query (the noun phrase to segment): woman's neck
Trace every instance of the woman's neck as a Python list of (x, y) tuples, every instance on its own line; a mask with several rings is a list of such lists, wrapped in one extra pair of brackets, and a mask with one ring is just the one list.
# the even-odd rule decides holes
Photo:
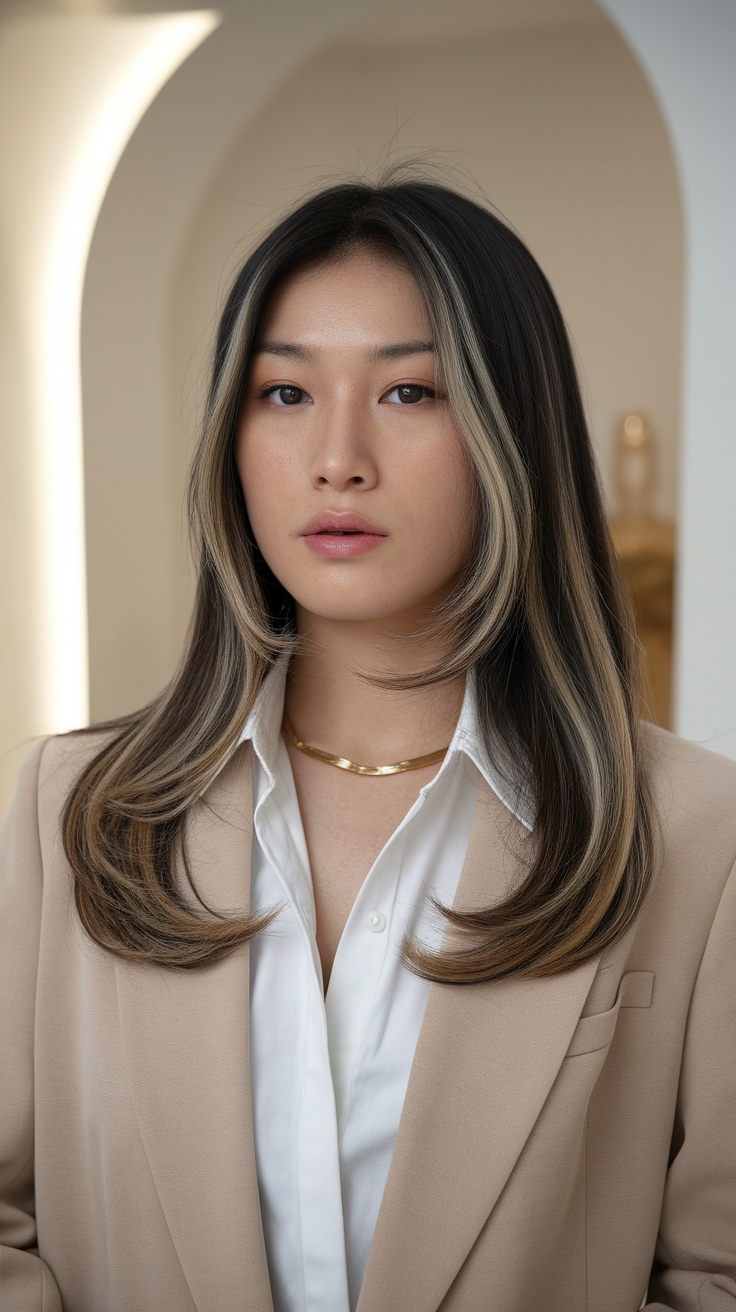
[(302, 741), (362, 764), (383, 764), (427, 753), (449, 745), (460, 713), (466, 683), (463, 675), (447, 684), (405, 691), (378, 688), (360, 677), (358, 671), (384, 675), (406, 674), (435, 662), (439, 653), (427, 643), (400, 643), (366, 624), (310, 618), (300, 629), (304, 638), (301, 649), (291, 662), (286, 681), (285, 712)]

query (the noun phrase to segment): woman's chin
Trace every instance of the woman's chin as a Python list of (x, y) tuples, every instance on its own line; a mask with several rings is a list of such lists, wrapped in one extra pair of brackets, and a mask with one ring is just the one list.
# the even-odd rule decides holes
[(391, 599), (384, 595), (381, 599), (356, 597), (326, 598), (305, 597), (303, 601), (297, 599), (297, 615), (299, 627), (305, 627), (314, 622), (343, 623), (368, 627), (387, 627), (405, 630), (415, 626), (417, 614), (416, 600), (404, 598)]

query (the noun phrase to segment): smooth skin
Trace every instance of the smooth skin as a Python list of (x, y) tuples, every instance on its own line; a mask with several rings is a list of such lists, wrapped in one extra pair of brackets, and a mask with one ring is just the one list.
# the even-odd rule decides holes
[[(400, 259), (359, 252), (293, 273), (275, 289), (261, 317), (238, 429), (236, 459), (253, 534), (269, 567), (295, 600), (298, 633), (306, 639), (288, 671), (285, 709), (301, 740), (362, 764), (384, 764), (422, 755), (449, 744), (463, 703), (464, 679), (407, 693), (371, 687), (358, 672), (397, 672), (420, 668), (441, 655), (435, 643), (410, 637), (449, 593), (472, 552), (475, 518), (474, 480), (466, 452), (438, 383), (428, 315), (415, 278)], [(311, 866), (316, 910), (316, 932), (326, 993), (336, 948), (357, 893), (379, 852), (439, 765), (379, 778), (362, 777), (316, 761), (288, 744)], [(378, 546), (358, 556), (338, 559), (316, 554), (302, 536), (309, 521), (324, 511), (357, 512), (385, 535)]]

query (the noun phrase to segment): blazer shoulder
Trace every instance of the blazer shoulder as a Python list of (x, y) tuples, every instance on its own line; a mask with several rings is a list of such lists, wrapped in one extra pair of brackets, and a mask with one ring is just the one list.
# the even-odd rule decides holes
[(691, 789), (701, 786), (704, 792), (709, 792), (714, 787), (736, 797), (736, 761), (705, 747), (682, 738), (653, 724), (642, 722), (645, 749), (653, 777), (666, 776), (674, 785)]
[(96, 731), (88, 734), (76, 735), (40, 736), (27, 745), (19, 766), (12, 795), (5, 817), (12, 817), (20, 811), (35, 810), (36, 804), (42, 802), (42, 794), (46, 795), (65, 787), (67, 792), (86, 764), (101, 747), (109, 736)]
[(718, 856), (718, 864), (728, 863), (728, 869), (736, 860), (736, 761), (647, 723), (643, 725), (645, 757), (659, 821), (666, 845)]
[(28, 754), (27, 760), (33, 752), (38, 752), (38, 803), (40, 816), (57, 813), (61, 810), (72, 788), (86, 767), (102, 749), (116, 737), (117, 731), (108, 729), (91, 729), (91, 730), (47, 737), (35, 745)]

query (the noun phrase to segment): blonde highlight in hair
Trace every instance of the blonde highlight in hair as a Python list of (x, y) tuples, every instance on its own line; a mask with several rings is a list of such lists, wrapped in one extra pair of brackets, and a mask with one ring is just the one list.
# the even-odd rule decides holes
[(541, 976), (572, 969), (616, 940), (637, 915), (652, 879), (652, 812), (640, 738), (638, 661), (630, 614), (608, 540), (573, 361), (559, 309), (545, 277), (519, 239), (491, 213), (446, 187), (393, 174), (374, 184), (346, 181), (306, 200), (268, 235), (242, 267), (225, 306), (215, 346), (212, 382), (190, 480), (189, 512), (200, 567), (195, 608), (183, 660), (171, 684), (144, 710), (105, 726), (111, 736), (80, 775), (67, 800), (63, 824), (64, 847), (75, 874), (75, 900), (82, 923), (95, 941), (120, 956), (183, 968), (221, 957), (274, 921), (279, 906), (257, 916), (219, 915), (202, 903), (194, 908), (176, 873), (179, 863), (195, 895), (184, 842), (186, 816), (236, 746), (264, 678), (277, 656), (296, 649), (293, 602), (267, 567), (252, 537), (234, 459), (234, 440), (249, 356), (260, 314), (277, 281), (307, 264), (331, 260), (358, 246), (370, 246), (405, 260), (423, 293), (433, 330), (443, 386), (474, 473), (478, 506), (477, 550), (456, 589), (431, 621), (446, 655), (429, 668), (374, 680), (391, 688), (419, 687), (475, 670), (479, 710), (489, 756), (535, 803), (525, 878), (502, 904), (466, 912), (436, 905), (451, 929), (450, 944), (435, 953), (407, 937), (402, 956), (407, 968), (430, 980), (468, 984), (516, 973)]

